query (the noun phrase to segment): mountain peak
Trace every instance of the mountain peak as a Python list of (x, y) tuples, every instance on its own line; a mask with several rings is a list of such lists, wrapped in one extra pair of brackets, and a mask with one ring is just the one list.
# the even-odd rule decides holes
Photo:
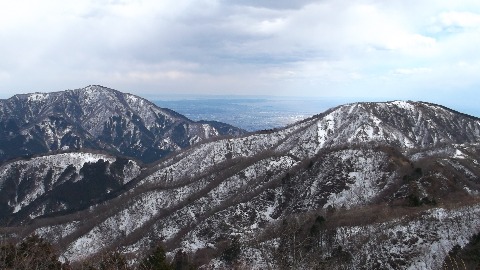
[(403, 101), (393, 101), (389, 102), (371, 102), (355, 103), (339, 106), (317, 116), (319, 140), (322, 146), (342, 144), (356, 142), (379, 142), (396, 145), (405, 149), (417, 147), (425, 147), (445, 143), (478, 142), (480, 134), (480, 120), (454, 111), (445, 107), (425, 102)]
[[(197, 123), (171, 110), (159, 108), (155, 104), (135, 95), (125, 93), (99, 85), (91, 85), (84, 88), (50, 93), (38, 93), (17, 95), (7, 100), (0, 100), (0, 127), (4, 127), (0, 135), (0, 161), (20, 155), (27, 154), (44, 153), (53, 150), (87, 148), (100, 149), (122, 154), (148, 162), (155, 161), (172, 152), (194, 144), (208, 138), (223, 135), (235, 135), (244, 134), (243, 130), (227, 125)], [(15, 148), (11, 146), (13, 139)], [(24, 149), (23, 153), (17, 149)]]
[(116, 95), (121, 95), (125, 94), (117, 90), (106, 87), (99, 85), (90, 85), (83, 88), (73, 90), (84, 96), (95, 97), (95, 96)]
[[(480, 207), (478, 203), (480, 167), (478, 163), (480, 152), (480, 121), (434, 104), (409, 101), (393, 101), (347, 104), (281, 129), (254, 133), (247, 136), (219, 139), (195, 145), (156, 163), (144, 164), (110, 155), (88, 153), (56, 154), (42, 158), (23, 159), (0, 165), (0, 212), (5, 223), (12, 226), (1, 231), (20, 238), (34, 233), (57, 243), (64, 259), (79, 265), (108, 250), (128, 250), (128, 258), (137, 258), (154, 243), (161, 241), (169, 255), (185, 253), (203, 268), (231, 268), (232, 261), (221, 262), (234, 244), (241, 247), (235, 255), (242, 267), (252, 269), (308, 269), (321, 266), (327, 269), (343, 268), (356, 269), (440, 268), (454, 246), (466, 244), (471, 236), (478, 233)], [(105, 90), (104, 95), (112, 99), (108, 104), (109, 111), (96, 107), (93, 101), (83, 105), (73, 91), (56, 98), (60, 111), (44, 106), (34, 107), (21, 103), (17, 108), (34, 110), (37, 115), (46, 115), (42, 121), (19, 127), (30, 139), (59, 136), (61, 130), (70, 130), (83, 143), (89, 141), (77, 135), (79, 130), (121, 153), (145, 153), (160, 145), (186, 145), (197, 137), (179, 136), (210, 132), (205, 127), (209, 122), (197, 123), (170, 118), (168, 113), (135, 96)], [(15, 133), (9, 122), (1, 122), (10, 129), (0, 129)], [(93, 136), (96, 125), (102, 127), (100, 135)], [(166, 137), (157, 136), (159, 129)], [(51, 117), (50, 110), (58, 113)]]
[(101, 85), (89, 85), (81, 89), (88, 90), (94, 90), (107, 91), (111, 91), (120, 92), (118, 91)]

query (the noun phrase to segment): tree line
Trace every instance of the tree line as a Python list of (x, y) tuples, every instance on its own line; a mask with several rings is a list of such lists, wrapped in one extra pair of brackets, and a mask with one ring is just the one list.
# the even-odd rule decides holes
[(8, 241), (3, 241), (0, 245), (0, 269), (11, 270), (29, 270), (33, 269), (40, 270), (137, 270), (190, 270), (195, 268), (186, 253), (181, 250), (177, 251), (172, 261), (168, 260), (163, 246), (159, 243), (144, 256), (139, 256), (138, 260), (129, 261), (126, 256), (120, 252), (115, 250), (102, 253), (93, 257), (79, 262), (71, 263), (61, 258), (59, 253), (55, 246), (37, 235), (31, 235), (19, 243), (15, 243)]

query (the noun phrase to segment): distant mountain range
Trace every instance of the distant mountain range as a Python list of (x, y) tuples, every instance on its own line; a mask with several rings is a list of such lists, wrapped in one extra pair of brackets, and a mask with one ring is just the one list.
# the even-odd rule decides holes
[[(39, 132), (47, 129), (43, 122), (23, 119), (50, 119), (51, 112), (69, 124), (63, 130), (76, 130), (73, 142), (86, 142), (88, 137), (97, 138), (94, 152), (88, 149), (21, 158), (4, 163), (0, 168), (0, 212), (4, 226), (0, 231), (3, 237), (21, 239), (34, 233), (56, 243), (64, 259), (79, 263), (110, 250), (120, 250), (135, 266), (135, 257), (150, 249), (153, 243), (162, 242), (170, 257), (182, 250), (193, 266), (218, 269), (240, 267), (247, 269), (429, 269), (452, 268), (456, 259), (474, 267), (476, 260), (461, 256), (466, 249), (476, 245), (475, 237), (480, 231), (480, 119), (434, 104), (419, 102), (354, 103), (340, 106), (283, 128), (246, 134), (228, 125), (223, 132), (236, 137), (204, 139), (221, 132), (210, 132), (206, 125), (192, 122), (167, 110), (160, 109), (137, 97), (98, 87), (90, 87), (68, 93), (79, 93), (73, 105), (40, 106), (47, 109), (32, 109), (26, 105), (18, 105), (16, 111), (9, 109), (8, 114), (16, 123), (2, 122), (11, 129), (2, 136), (10, 139), (20, 129), (26, 137), (49, 143), (51, 150), (62, 148), (60, 125), (55, 123), (55, 132)], [(146, 153), (148, 144), (140, 143), (139, 152), (122, 150), (132, 148), (146, 136), (160, 145), (155, 136), (141, 135), (167, 126), (172, 120), (183, 121), (186, 132), (163, 132), (171, 137), (165, 141), (176, 142), (169, 150), (181, 149), (154, 163), (146, 164), (136, 161), (131, 153)], [(19, 98), (37, 100), (20, 104), (34, 104), (61, 93), (12, 97), (10, 104)], [(65, 111), (84, 112), (76, 116), (61, 112), (78, 104), (98, 104)], [(176, 134), (190, 134), (198, 143), (176, 138)], [(115, 105), (120, 95), (129, 106)], [(82, 148), (84, 143), (67, 146)], [(203, 127), (200, 133), (192, 127)], [(4, 115), (8, 107), (2, 104)]]
[(89, 86), (85, 88), (52, 93), (40, 93), (16, 95), (8, 100), (0, 100), (0, 161), (24, 155), (40, 154), (58, 150), (89, 149), (98, 149), (139, 159), (145, 162), (152, 162), (158, 160), (172, 152), (192, 145), (208, 138), (219, 136), (235, 136), (245, 133), (245, 131), (223, 123), (211, 121), (204, 121), (194, 122), (171, 110), (160, 108), (145, 99), (101, 86)]

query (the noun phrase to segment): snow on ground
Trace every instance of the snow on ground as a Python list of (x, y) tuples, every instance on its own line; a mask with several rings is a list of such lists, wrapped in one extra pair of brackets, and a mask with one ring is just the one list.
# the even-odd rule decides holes
[(326, 116), (320, 121), (318, 121), (318, 141), (320, 145), (320, 147), (323, 147), (331, 135), (334, 133), (335, 129), (335, 118), (332, 112)]
[[(40, 180), (29, 184), (29, 192), (21, 198), (17, 196), (14, 202), (9, 202), (10, 206), (14, 208), (13, 213), (20, 211), (24, 207), (28, 205), (40, 196), (44, 194), (50, 186), (45, 186), (43, 179), (45, 179), (50, 175), (52, 181), (49, 185), (54, 185), (56, 182), (69, 166), (73, 166), (78, 175), (80, 170), (86, 163), (95, 163), (102, 159), (111, 163), (115, 162), (115, 158), (110, 156), (99, 154), (77, 152), (79, 153), (66, 153), (37, 157), (27, 160), (22, 160), (6, 164), (0, 168), (0, 188), (2, 188), (4, 182), (10, 177), (12, 173), (19, 172), (16, 184), (17, 186), (21, 185), (23, 181), (31, 181), (31, 179), (36, 179)], [(124, 184), (137, 176), (140, 172), (140, 167), (135, 163), (131, 161), (124, 170)], [(77, 181), (82, 177), (78, 176), (72, 181)]]
[[(471, 236), (480, 231), (480, 205), (455, 209), (436, 208), (423, 212), (420, 218), (413, 219), (405, 218), (393, 220), (388, 222), (364, 226), (342, 227), (337, 229), (336, 239), (347, 250), (353, 254), (353, 267), (372, 267), (380, 262), (383, 269), (440, 269), (446, 254), (457, 244), (463, 247), (468, 243)], [(367, 236), (368, 242), (361, 241)], [(401, 262), (406, 265), (401, 267)]]
[(54, 242), (70, 234), (76, 230), (80, 224), (79, 220), (74, 222), (56, 225), (54, 225), (46, 227), (41, 227), (35, 230), (35, 234), (36, 234), (46, 239), (49, 239), (49, 241)]
[(388, 103), (394, 105), (405, 110), (412, 111), (413, 111), (417, 108), (414, 105), (409, 102), (403, 101), (394, 101), (390, 103)]
[(461, 150), (458, 149), (457, 148), (453, 157), (454, 158), (459, 159), (463, 159), (467, 158), (467, 154), (466, 156)]
[(389, 175), (381, 169), (388, 157), (382, 153), (368, 152), (364, 155), (362, 151), (353, 150), (341, 151), (342, 162), (344, 163), (348, 160), (353, 166), (348, 174), (350, 180), (347, 186), (347, 188), (338, 193), (332, 193), (328, 198), (328, 200), (324, 207), (332, 206), (336, 208), (343, 207), (349, 208), (367, 203), (381, 191), (390, 180), (379, 181), (382, 179), (388, 179), (396, 176), (394, 175)]
[(50, 94), (44, 93), (35, 93), (33, 94), (29, 94), (28, 97), (28, 101), (31, 102), (40, 102), (46, 99), (48, 99), (49, 95)]

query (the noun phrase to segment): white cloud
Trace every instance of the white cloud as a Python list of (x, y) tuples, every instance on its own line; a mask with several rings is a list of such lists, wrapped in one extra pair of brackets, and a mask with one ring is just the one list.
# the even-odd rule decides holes
[(479, 85), (480, 3), (475, 1), (428, 0), (424, 1), (402, 0), (385, 1), (375, 0), (270, 1), (172, 0), (99, 0), (72, 1), (50, 0), (41, 1), (19, 0), (5, 2), (0, 11), (0, 51), (2, 60), (0, 64), (0, 96), (10, 95), (12, 90), (29, 92), (80, 87), (90, 84), (100, 84), (143, 95), (162, 92), (273, 94), (315, 96), (335, 95), (396, 98), (401, 94), (404, 98), (415, 99), (431, 96), (434, 91), (441, 92), (448, 100), (448, 95), (460, 95)]
[(443, 27), (448, 28), (452, 27), (471, 28), (475, 28), (480, 27), (480, 14), (476, 14), (471, 12), (462, 12), (452, 11), (450, 12), (445, 12), (438, 15), (437, 19), (439, 24)]
[(1, 71), (0, 69), (0, 81), (9, 79), (10, 78), (10, 74), (8, 72), (4, 71)]
[(394, 75), (401, 75), (399, 76), (408, 75), (416, 75), (428, 73), (433, 71), (432, 70), (431, 68), (423, 68), (419, 67), (417, 68), (403, 68), (395, 69), (393, 72)]

